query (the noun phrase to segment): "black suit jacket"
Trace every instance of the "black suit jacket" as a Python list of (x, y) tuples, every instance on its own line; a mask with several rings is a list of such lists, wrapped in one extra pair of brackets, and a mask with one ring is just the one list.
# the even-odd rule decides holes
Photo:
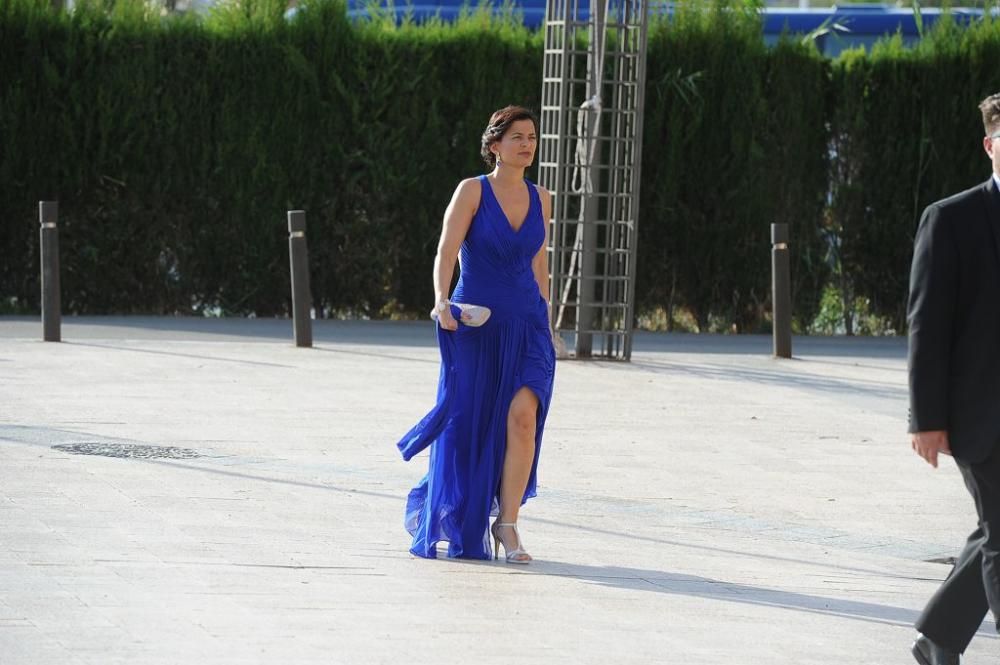
[(923, 213), (915, 239), (908, 306), (910, 415), (909, 432), (947, 430), (953, 455), (963, 462), (976, 463), (986, 459), (1000, 440), (1000, 195), (992, 180), (929, 206)]

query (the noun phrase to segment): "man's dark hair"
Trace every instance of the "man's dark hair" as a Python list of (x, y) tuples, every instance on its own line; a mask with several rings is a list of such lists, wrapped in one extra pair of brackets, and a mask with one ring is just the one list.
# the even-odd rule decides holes
[(487, 127), (482, 134), (481, 145), (481, 154), (488, 167), (492, 169), (496, 166), (496, 156), (491, 152), (490, 147), (494, 143), (500, 141), (513, 123), (520, 120), (531, 120), (537, 135), (538, 129), (538, 119), (532, 111), (524, 107), (518, 106), (507, 106), (493, 113)]
[(994, 133), (1000, 128), (1000, 92), (986, 97), (979, 105), (982, 115), (985, 132), (988, 136)]

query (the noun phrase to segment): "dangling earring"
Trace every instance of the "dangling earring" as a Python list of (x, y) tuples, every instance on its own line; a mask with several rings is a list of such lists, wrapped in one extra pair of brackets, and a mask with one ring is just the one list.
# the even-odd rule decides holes
[(496, 157), (495, 162), (496, 160), (496, 165), (499, 166), (503, 163), (502, 162), (499, 152), (497, 154), (496, 152)]

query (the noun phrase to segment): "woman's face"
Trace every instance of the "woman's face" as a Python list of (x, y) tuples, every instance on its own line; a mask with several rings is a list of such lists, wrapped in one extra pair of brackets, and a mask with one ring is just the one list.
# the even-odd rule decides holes
[(534, 124), (530, 119), (524, 119), (513, 122), (499, 141), (493, 144), (493, 152), (498, 155), (500, 159), (505, 165), (526, 168), (532, 164), (537, 146), (537, 137)]

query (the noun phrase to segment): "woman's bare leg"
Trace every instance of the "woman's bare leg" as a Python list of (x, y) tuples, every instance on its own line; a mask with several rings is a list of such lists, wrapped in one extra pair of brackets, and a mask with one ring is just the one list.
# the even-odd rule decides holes
[[(516, 523), (521, 504), (534, 461), (538, 400), (533, 391), (526, 387), (522, 387), (513, 398), (509, 409), (507, 425), (507, 444), (501, 479), (500, 506), (499, 523)], [(516, 550), (519, 545), (513, 529), (502, 529), (500, 535), (505, 544)]]

